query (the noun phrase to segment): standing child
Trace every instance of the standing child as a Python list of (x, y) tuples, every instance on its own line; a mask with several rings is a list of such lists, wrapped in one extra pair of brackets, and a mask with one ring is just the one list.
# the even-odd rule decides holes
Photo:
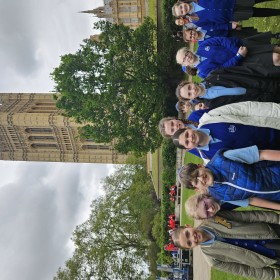
[(233, 150), (219, 150), (216, 154), (206, 166), (198, 165), (190, 163), (182, 167), (179, 172), (179, 179), (184, 186), (194, 189), (202, 193), (208, 193), (216, 199), (221, 200), (225, 202), (230, 201), (247, 199), (252, 197), (256, 197), (274, 201), (280, 201), (280, 151), (272, 150), (258, 150), (257, 146), (251, 146), (251, 147)]

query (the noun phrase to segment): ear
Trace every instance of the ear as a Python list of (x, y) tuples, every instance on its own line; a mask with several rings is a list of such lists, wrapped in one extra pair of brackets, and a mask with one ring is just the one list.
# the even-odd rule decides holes
[(187, 228), (191, 228), (193, 226), (189, 224), (185, 224), (186, 229)]

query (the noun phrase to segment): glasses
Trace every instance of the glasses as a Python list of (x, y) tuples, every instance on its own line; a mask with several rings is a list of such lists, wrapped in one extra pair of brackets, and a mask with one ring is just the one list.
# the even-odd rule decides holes
[(182, 63), (185, 63), (186, 60), (190, 53), (191, 55), (191, 52), (190, 51), (186, 51), (182, 61)]
[(196, 31), (191, 30), (190, 33), (190, 39), (194, 39), (196, 33), (194, 32)]

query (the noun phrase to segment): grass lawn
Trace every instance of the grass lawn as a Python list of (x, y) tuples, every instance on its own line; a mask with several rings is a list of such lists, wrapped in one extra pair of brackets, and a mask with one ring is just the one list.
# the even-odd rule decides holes
[[(258, 31), (262, 32), (267, 31), (271, 31), (272, 33), (276, 33), (280, 32), (279, 26), (280, 28), (280, 22), (279, 17), (268, 17), (266, 18), (250, 18), (249, 20), (243, 21), (243, 25), (244, 27), (253, 26), (258, 29)], [(271, 8), (275, 8), (280, 9), (280, 1), (269, 1), (269, 2), (258, 4), (255, 6), (258, 7)]]
[(153, 181), (155, 186), (155, 190), (159, 198), (161, 195), (162, 194), (157, 192), (159, 192), (159, 169), (158, 160), (160, 149), (157, 149), (152, 155), (152, 173)]

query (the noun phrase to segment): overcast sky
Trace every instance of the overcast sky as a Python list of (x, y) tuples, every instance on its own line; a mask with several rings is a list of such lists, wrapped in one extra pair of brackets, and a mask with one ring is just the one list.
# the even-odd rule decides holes
[[(73, 245), (70, 240), (71, 234), (75, 227), (87, 218), (89, 211), (89, 206), (92, 199), (101, 194), (100, 183), (101, 178), (106, 176), (113, 171), (113, 165), (91, 164), (12, 162), (0, 162), (0, 266), (1, 280), (37, 280), (52, 279), (58, 269), (72, 253)], [(48, 92), (53, 90), (54, 86), (49, 74), (59, 63), (60, 55), (76, 51), (84, 38), (88, 38), (92, 34), (92, 26), (95, 19), (92, 15), (77, 13), (81, 11), (95, 8), (103, 4), (102, 0), (0, 0), (0, 54), (1, 70), (0, 92)]]

